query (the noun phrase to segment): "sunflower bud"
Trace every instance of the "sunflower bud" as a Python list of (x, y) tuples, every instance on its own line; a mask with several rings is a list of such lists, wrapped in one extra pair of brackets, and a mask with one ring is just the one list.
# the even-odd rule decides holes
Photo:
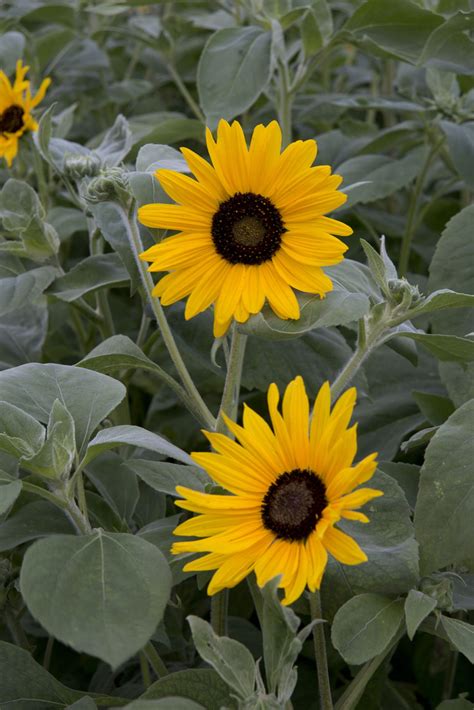
[(64, 172), (67, 177), (74, 180), (80, 180), (85, 177), (92, 177), (97, 176), (101, 167), (101, 159), (95, 154), (91, 153), (90, 155), (71, 155), (65, 158), (64, 165)]
[(95, 203), (111, 201), (115, 201), (125, 205), (129, 204), (131, 197), (128, 175), (126, 171), (119, 167), (113, 167), (101, 170), (99, 175), (91, 180), (84, 189), (84, 198), (91, 203)]
[(453, 611), (453, 588), (452, 581), (447, 577), (428, 577), (421, 581), (420, 589), (423, 593), (431, 597), (437, 601), (437, 607), (442, 610), (447, 611)]
[(399, 279), (393, 279), (388, 281), (388, 287), (390, 295), (390, 299), (393, 305), (403, 305), (406, 309), (417, 304), (422, 298), (418, 288), (418, 286), (411, 284), (403, 277)]

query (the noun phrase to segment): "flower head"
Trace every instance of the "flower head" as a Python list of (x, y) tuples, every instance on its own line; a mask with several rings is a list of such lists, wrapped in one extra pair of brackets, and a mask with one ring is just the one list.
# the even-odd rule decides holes
[(216, 570), (208, 587), (209, 594), (234, 586), (254, 570), (260, 587), (281, 574), (280, 585), (285, 591), (284, 604), (291, 604), (301, 595), (306, 586), (312, 591), (319, 589), (329, 553), (343, 564), (354, 565), (365, 562), (367, 557), (355, 540), (334, 526), (342, 519), (370, 522), (358, 509), (370, 500), (383, 494), (379, 490), (357, 487), (372, 477), (376, 467), (375, 452), (354, 465), (357, 446), (356, 425), (348, 428), (356, 397), (355, 387), (346, 391), (331, 409), (329, 384), (325, 383), (318, 394), (311, 417), (309, 411), (309, 403), (302, 378), (298, 377), (288, 385), (283, 398), (282, 413), (278, 410), (279, 394), (276, 384), (269, 385), (268, 404), (273, 429), (252, 409), (245, 405), (242, 427), (226, 418), (226, 424), (239, 443), (222, 434), (205, 432), (216, 453), (193, 453), (193, 459), (208, 472), (217, 483), (229, 491), (231, 495), (206, 494), (178, 486), (176, 490), (184, 499), (175, 501), (181, 507), (200, 514), (178, 525), (175, 535), (195, 536), (202, 539), (175, 542), (172, 553), (203, 552), (207, 554), (185, 565), (185, 571)]
[(299, 319), (300, 310), (294, 289), (323, 296), (332, 289), (332, 282), (320, 267), (337, 264), (348, 247), (332, 235), (348, 236), (353, 232), (348, 226), (324, 215), (344, 203), (347, 196), (337, 190), (342, 178), (332, 174), (329, 166), (312, 167), (317, 151), (315, 140), (295, 141), (281, 153), (281, 131), (277, 122), (256, 126), (248, 147), (240, 123), (220, 120), (216, 141), (207, 129), (207, 145), (212, 165), (191, 150), (182, 147), (182, 152), (196, 179), (171, 170), (158, 170), (155, 174), (164, 189), (177, 204), (152, 204), (141, 206), (138, 215), (140, 222), (150, 227), (180, 231), (144, 252), (141, 258), (152, 263), (149, 270), (170, 272), (159, 281), (152, 293), (166, 306), (188, 296), (185, 314), (187, 320), (215, 304), (214, 335), (223, 336), (233, 319), (242, 322), (260, 311), (266, 301), (281, 319)]
[(16, 75), (13, 85), (4, 72), (0, 70), (0, 157), (4, 157), (9, 168), (18, 151), (18, 141), (26, 131), (37, 131), (38, 125), (31, 113), (32, 109), (38, 105), (43, 98), (51, 81), (49, 78), (44, 79), (34, 98), (31, 93), (30, 82), (24, 78), (29, 70), (29, 66), (23, 66), (22, 60), (18, 60), (16, 66)]

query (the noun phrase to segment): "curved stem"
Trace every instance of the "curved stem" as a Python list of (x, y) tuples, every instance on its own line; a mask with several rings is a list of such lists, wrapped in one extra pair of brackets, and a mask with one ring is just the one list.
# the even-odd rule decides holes
[(292, 140), (292, 108), (294, 95), (290, 88), (290, 79), (287, 63), (282, 61), (279, 64), (279, 78), (280, 82), (279, 91), (279, 97), (278, 116), (282, 134), (282, 148), (286, 147)]
[[(239, 400), (240, 386), (247, 336), (239, 332), (235, 321), (232, 327), (232, 339), (223, 394), (215, 429), (222, 434), (226, 429), (223, 413), (234, 420), (236, 419)], [(211, 597), (211, 624), (215, 633), (220, 636), (227, 635), (228, 590), (224, 589)]]
[[(313, 628), (314, 649), (317, 669), (318, 683), (320, 699), (320, 706), (321, 710), (332, 710), (333, 706), (328, 668), (324, 624), (321, 623), (316, 623)], [(322, 612), (320, 592), (318, 590), (309, 594), (311, 617), (312, 621), (322, 619)]]
[(350, 382), (368, 355), (372, 347), (368, 344), (368, 340), (366, 332), (366, 325), (364, 319), (359, 320), (359, 334), (356, 349), (331, 386), (331, 395), (334, 402), (344, 390), (349, 382)]
[(229, 589), (223, 589), (223, 590), (213, 595), (211, 599), (211, 627), (218, 636), (227, 636), (227, 615), (228, 609)]
[(165, 64), (179, 91), (198, 120), (206, 126), (206, 119), (200, 108), (190, 93), (182, 80), (173, 63), (169, 60), (165, 60)]
[(403, 238), (398, 267), (400, 277), (407, 273), (412, 240), (416, 226), (416, 219), (419, 205), (419, 201), (428, 171), (434, 158), (444, 142), (444, 136), (435, 144), (427, 154), (417, 179), (415, 185), (410, 201), (407, 218), (406, 226)]
[(163, 661), (156, 650), (152, 642), (150, 640), (144, 648), (144, 653), (154, 671), (158, 678), (162, 677), (169, 674), (169, 672), (166, 667)]
[(189, 399), (189, 407), (192, 412), (204, 426), (213, 429), (215, 425), (215, 419), (202, 398), (194, 383), (182, 358), (162, 307), (158, 299), (151, 296), (154, 285), (153, 280), (144, 262), (140, 260), (139, 255), (144, 249), (136, 222), (133, 206), (128, 216), (121, 206), (120, 208), (123, 212), (123, 217), (127, 230), (130, 246), (134, 255), (136, 263), (145, 293), (158, 325), (169, 354), (181, 379)]
[(233, 325), (232, 338), (226, 378), (216, 426), (216, 431), (221, 433), (225, 431), (225, 426), (223, 413), (235, 421), (238, 405), (241, 379), (247, 336), (239, 332), (235, 323)]

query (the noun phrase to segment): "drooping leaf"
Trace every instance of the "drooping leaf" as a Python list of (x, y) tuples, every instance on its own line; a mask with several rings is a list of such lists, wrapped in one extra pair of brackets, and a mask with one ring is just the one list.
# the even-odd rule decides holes
[(458, 619), (447, 617), (443, 615), (441, 618), (441, 623), (454, 647), (462, 653), (469, 660), (471, 664), (474, 663), (474, 627), (470, 624)]
[(436, 600), (420, 591), (411, 589), (405, 601), (405, 605), (404, 609), (408, 636), (412, 640), (421, 622), (435, 609), (437, 604)]
[(147, 430), (141, 427), (130, 425), (122, 425), (101, 430), (89, 444), (85, 458), (85, 463), (90, 461), (104, 451), (124, 445), (129, 445), (147, 449), (188, 464), (193, 464), (191, 457), (186, 453), (162, 437)]
[(128, 286), (129, 276), (118, 254), (103, 254), (88, 257), (75, 266), (66, 274), (55, 280), (48, 292), (56, 297), (67, 302), (71, 302), (104, 287)]

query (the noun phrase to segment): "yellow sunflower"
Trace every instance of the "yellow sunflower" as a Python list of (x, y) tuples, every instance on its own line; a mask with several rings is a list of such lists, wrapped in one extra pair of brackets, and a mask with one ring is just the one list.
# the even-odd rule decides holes
[(332, 283), (321, 267), (339, 263), (348, 247), (332, 235), (349, 236), (353, 231), (342, 222), (323, 216), (346, 202), (346, 195), (336, 190), (343, 178), (332, 174), (329, 166), (312, 167), (317, 151), (315, 140), (295, 141), (281, 152), (281, 130), (277, 122), (256, 126), (248, 148), (240, 123), (220, 120), (216, 142), (208, 128), (206, 135), (212, 165), (188, 148), (180, 149), (196, 179), (171, 170), (159, 169), (155, 175), (167, 193), (177, 204), (151, 204), (142, 206), (137, 214), (140, 222), (148, 227), (176, 230), (180, 232), (141, 254), (143, 260), (152, 262), (149, 271), (170, 271), (157, 284), (152, 293), (166, 306), (188, 296), (185, 313), (186, 320), (215, 304), (214, 336), (225, 334), (233, 318), (241, 323), (260, 311), (266, 300), (280, 319), (299, 319), (300, 312), (294, 289), (323, 296), (332, 289)]
[(357, 447), (356, 425), (348, 428), (356, 398), (355, 388), (345, 391), (331, 410), (329, 383), (325, 383), (319, 391), (311, 418), (303, 378), (298, 377), (287, 386), (280, 414), (278, 407), (280, 395), (276, 384), (271, 384), (268, 391), (268, 405), (273, 431), (256, 412), (244, 404), (243, 427), (226, 418), (227, 426), (240, 443), (235, 442), (223, 434), (204, 432), (217, 453), (193, 453), (192, 458), (208, 472), (217, 483), (233, 495), (204, 494), (178, 485), (176, 491), (185, 499), (175, 501), (178, 506), (200, 514), (176, 527), (175, 534), (203, 538), (173, 543), (172, 553), (204, 552), (209, 553), (186, 564), (184, 571), (216, 570), (207, 589), (211, 595), (227, 587), (234, 587), (253, 570), (261, 587), (277, 575), (281, 575), (280, 585), (285, 591), (284, 604), (291, 604), (301, 595), (306, 586), (312, 591), (319, 589), (329, 553), (343, 564), (352, 565), (366, 562), (367, 556), (353, 539), (334, 526), (341, 518), (369, 523), (367, 516), (356, 510), (373, 498), (383, 495), (381, 491), (368, 488), (355, 488), (371, 478), (376, 468), (376, 453), (353, 465)]
[(13, 85), (4, 72), (0, 70), (0, 157), (4, 157), (9, 168), (18, 151), (18, 141), (26, 131), (37, 131), (38, 125), (31, 113), (32, 109), (38, 105), (43, 98), (51, 81), (49, 78), (44, 79), (34, 98), (31, 93), (30, 82), (24, 78), (30, 67), (23, 65), (22, 60), (18, 60), (16, 67), (16, 75)]

